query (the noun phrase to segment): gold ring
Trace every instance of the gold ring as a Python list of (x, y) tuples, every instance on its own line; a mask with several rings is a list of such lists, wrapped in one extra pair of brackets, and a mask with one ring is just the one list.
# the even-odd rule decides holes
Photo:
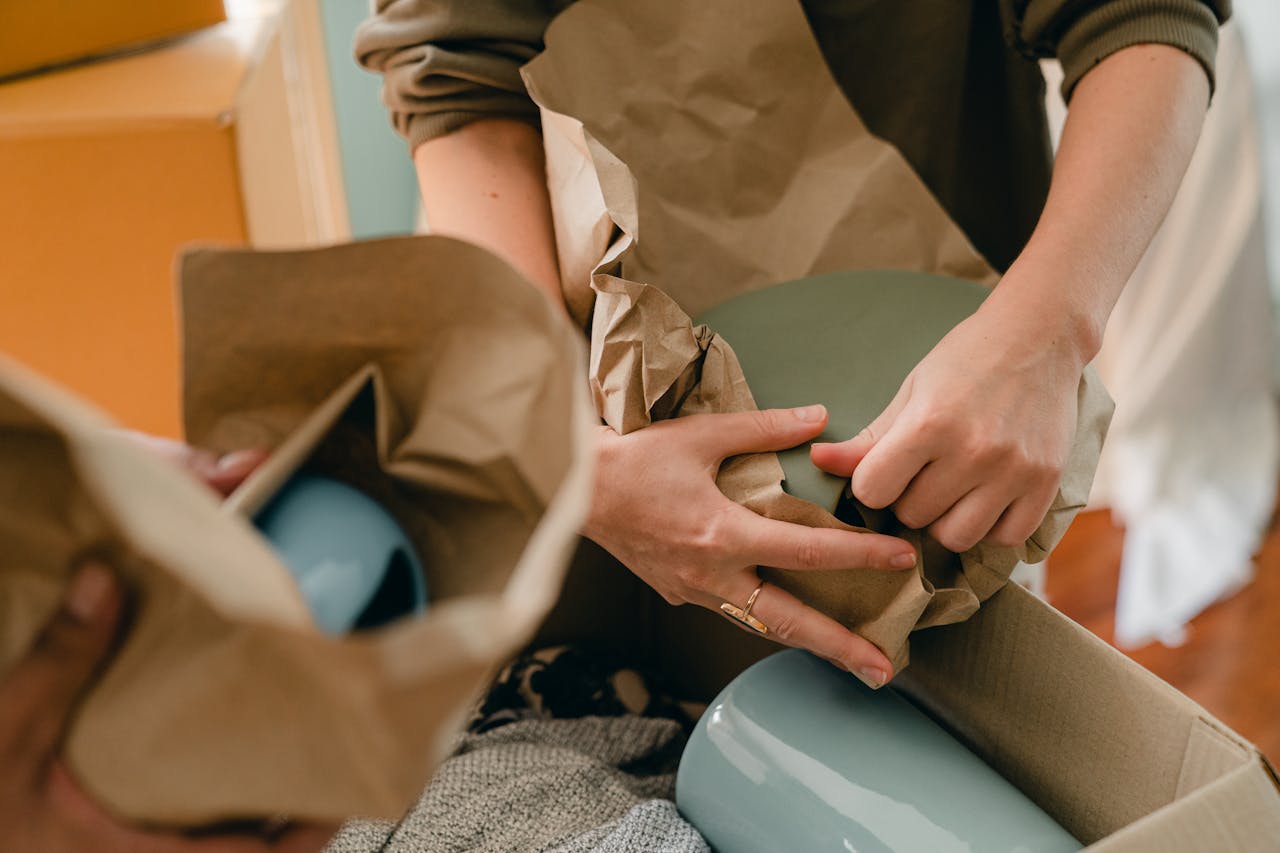
[(751, 611), (765, 582), (762, 580), (755, 588), (748, 598), (745, 607), (740, 609), (728, 602), (721, 603), (720, 608), (723, 615), (735, 622), (762, 636), (768, 634), (768, 628), (759, 620), (751, 615)]

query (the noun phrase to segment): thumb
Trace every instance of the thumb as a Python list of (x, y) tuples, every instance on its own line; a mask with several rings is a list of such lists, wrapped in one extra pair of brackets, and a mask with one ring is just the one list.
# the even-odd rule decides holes
[(113, 573), (101, 562), (89, 562), (75, 572), (61, 606), (37, 637), (25, 657), (20, 659), (0, 685), (0, 754), (12, 755), (35, 771), (56, 751), (72, 709), (111, 648), (120, 615), (123, 595)]
[(891, 402), (872, 422), (854, 437), (846, 441), (837, 443), (813, 443), (810, 453), (812, 463), (824, 472), (843, 477), (850, 477), (866, 455), (884, 437), (906, 405), (911, 395), (912, 376), (908, 376)]

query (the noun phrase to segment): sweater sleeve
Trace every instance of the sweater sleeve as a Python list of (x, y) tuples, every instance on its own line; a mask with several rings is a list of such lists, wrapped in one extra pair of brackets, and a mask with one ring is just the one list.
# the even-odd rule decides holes
[(390, 111), (394, 127), (407, 141), (411, 150), (426, 140), (447, 134), (479, 118), (510, 118), (538, 124), (538, 113), (525, 88), (518, 69), (542, 50), (545, 29), (556, 14), (569, 3), (565, 0), (375, 0), (372, 16), (358, 28), (355, 38), (355, 57), (364, 68), (383, 75), (382, 99)]
[(1057, 57), (1065, 70), (1061, 93), (1068, 102), (1077, 83), (1091, 69), (1112, 54), (1126, 47), (1141, 44), (1165, 44), (1185, 51), (1200, 63), (1213, 87), (1218, 25), (1231, 15), (1231, 0), (1000, 0), (1008, 41), (1016, 49), (1031, 58)]

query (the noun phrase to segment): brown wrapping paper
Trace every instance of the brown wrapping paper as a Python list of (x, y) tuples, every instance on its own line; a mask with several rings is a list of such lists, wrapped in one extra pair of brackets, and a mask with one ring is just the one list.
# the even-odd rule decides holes
[[(941, 273), (993, 286), (998, 278), (895, 149), (869, 133), (831, 76), (799, 5), (785, 0), (743, 4), (722, 0), (692, 4), (663, 0), (641, 4), (578, 0), (547, 31), (547, 50), (524, 69), (526, 83), (543, 110), (548, 173), (566, 300), (575, 319), (591, 327), (590, 377), (598, 413), (622, 434), (662, 418), (756, 408), (730, 346), (689, 317), (743, 293), (799, 277), (840, 270), (885, 268)], [(899, 667), (907, 662), (910, 631), (965, 619), (1004, 583), (1019, 560), (1042, 561), (1084, 503), (1112, 407), (1091, 368), (1081, 381), (1075, 444), (1056, 500), (1037, 532), (1019, 549), (978, 546), (956, 560), (935, 544), (910, 532), (925, 557), (917, 572), (791, 573), (765, 569), (762, 574), (876, 642)], [(830, 510), (789, 497), (781, 489), (782, 470), (773, 454), (729, 459), (717, 478), (724, 493), (764, 515), (817, 526), (843, 527)], [(869, 513), (868, 523), (902, 534), (889, 514)]]
[[(274, 814), (333, 821), (357, 814), (394, 819), (414, 801), (493, 667), (530, 637), (555, 598), (588, 499), (591, 421), (576, 332), (514, 271), (480, 250), (444, 238), (415, 238), (304, 252), (199, 251), (186, 257), (182, 268), (188, 429), (191, 441), (221, 450), (252, 445), (280, 449), (226, 506), (186, 474), (161, 463), (81, 404), (9, 362), (0, 363), (0, 622), (0, 673), (6, 672), (57, 603), (73, 555), (88, 548), (108, 552), (133, 594), (132, 626), (118, 654), (78, 711), (65, 749), (71, 768), (93, 797), (124, 819), (175, 826)], [(379, 498), (409, 531), (424, 560), (432, 602), (425, 616), (335, 640), (317, 632), (285, 568), (241, 516), (259, 506), (301, 463), (352, 482)]]

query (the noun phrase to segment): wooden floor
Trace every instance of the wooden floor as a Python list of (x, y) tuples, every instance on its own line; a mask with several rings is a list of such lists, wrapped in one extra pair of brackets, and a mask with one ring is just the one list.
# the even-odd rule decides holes
[[(1191, 624), (1186, 643), (1177, 649), (1155, 644), (1126, 652), (1135, 660), (1179, 689), (1256, 745), (1275, 763), (1280, 757), (1280, 526), (1275, 523), (1257, 558), (1257, 573), (1254, 582), (1232, 597), (1211, 607)], [(1049, 560), (1047, 592), (1050, 603), (1103, 638), (1113, 642), (1114, 614), (1123, 532), (1112, 523), (1108, 512), (1093, 512), (1081, 514)]]

